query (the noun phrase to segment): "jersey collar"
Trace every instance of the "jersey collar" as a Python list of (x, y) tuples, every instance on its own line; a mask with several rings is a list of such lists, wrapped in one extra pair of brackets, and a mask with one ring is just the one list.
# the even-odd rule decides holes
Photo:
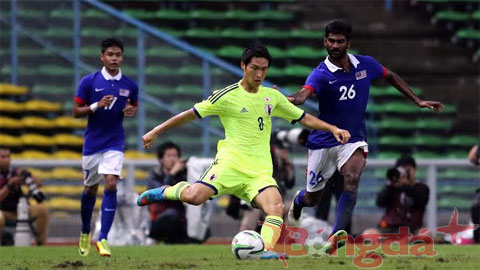
[(121, 79), (122, 75), (122, 73), (120, 69), (118, 73), (118, 74), (114, 76), (112, 76), (107, 72), (105, 67), (103, 67), (101, 71), (101, 73), (105, 79), (105, 80), (109, 81), (110, 80), (115, 80), (119, 81)]
[[(327, 56), (325, 60), (324, 59), (325, 64), (329, 70), (330, 71), (333, 73), (337, 71), (337, 70), (341, 70), (343, 69), (335, 65), (329, 61), (328, 56)], [(348, 53), (347, 55), (352, 65), (356, 68), (359, 63), (358, 59), (353, 55)]]

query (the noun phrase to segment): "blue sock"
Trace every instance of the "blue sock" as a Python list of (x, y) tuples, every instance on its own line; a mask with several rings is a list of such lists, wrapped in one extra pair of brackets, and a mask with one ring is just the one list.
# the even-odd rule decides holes
[(91, 219), (96, 199), (96, 195), (89, 195), (84, 191), (81, 196), (81, 212), (82, 230), (81, 228), (82, 233), (86, 233), (86, 234), (90, 233), (91, 221)]
[(116, 190), (104, 190), (104, 194), (102, 203), (101, 208), (102, 213), (101, 214), (101, 227), (99, 236), (98, 241), (100, 241), (103, 239), (107, 239), (107, 237), (114, 219), (115, 211), (116, 211), (117, 203)]
[(302, 189), (298, 194), (295, 199), (295, 202), (294, 202), (297, 206), (304, 207), (305, 205), (304, 200), (304, 196), (306, 192), (306, 189)]
[(355, 205), (356, 204), (357, 194), (349, 191), (343, 191), (340, 196), (337, 205), (336, 213), (333, 228), (332, 234), (336, 233), (337, 231), (345, 229), (349, 222), (352, 216)]

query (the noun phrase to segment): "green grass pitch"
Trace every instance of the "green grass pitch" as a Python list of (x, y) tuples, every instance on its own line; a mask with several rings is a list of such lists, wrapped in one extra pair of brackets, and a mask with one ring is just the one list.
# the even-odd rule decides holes
[[(66, 269), (70, 270), (93, 269), (105, 270), (138, 269), (144, 270), (151, 269), (260, 269), (282, 269), (283, 265), (280, 260), (258, 261), (241, 261), (234, 258), (228, 245), (159, 245), (142, 247), (136, 246), (112, 247), (112, 258), (99, 257), (93, 247), (89, 257), (79, 257), (76, 247), (68, 246), (46, 247), (0, 247), (0, 270), (21, 270)], [(435, 256), (429, 257), (399, 256), (395, 257), (384, 256), (382, 265), (378, 269), (420, 269), (425, 270), (456, 269), (460, 270), (473, 269), (480, 269), (480, 245), (470, 246), (437, 245), (433, 248), (439, 253)], [(287, 260), (288, 269), (356, 269), (352, 257), (345, 257), (341, 249), (338, 257), (327, 257), (315, 258), (307, 256), (303, 257), (293, 257)]]

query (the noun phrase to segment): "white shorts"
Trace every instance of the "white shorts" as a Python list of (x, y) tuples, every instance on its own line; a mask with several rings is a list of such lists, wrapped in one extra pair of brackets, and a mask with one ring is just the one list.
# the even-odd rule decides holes
[(82, 157), (82, 167), (84, 175), (84, 186), (92, 186), (99, 183), (103, 178), (104, 175), (116, 175), (121, 177), (121, 173), (124, 159), (124, 153), (119, 151), (110, 151), (104, 152)]
[(314, 192), (323, 189), (328, 180), (329, 180), (338, 168), (340, 170), (347, 161), (358, 148), (363, 148), (364, 153), (368, 153), (368, 144), (364, 141), (360, 141), (353, 143), (348, 143), (343, 145), (339, 145), (334, 147), (315, 150), (308, 150), (307, 179), (306, 190), (309, 192)]

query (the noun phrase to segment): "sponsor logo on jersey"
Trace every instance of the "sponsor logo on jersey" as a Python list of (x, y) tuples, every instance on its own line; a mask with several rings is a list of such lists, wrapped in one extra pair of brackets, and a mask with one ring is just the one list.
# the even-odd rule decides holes
[(122, 96), (128, 97), (130, 92), (129, 90), (125, 89), (120, 89), (119, 91), (119, 95)]
[(271, 100), (271, 98), (269, 97), (265, 97), (265, 102), (270, 102)]
[(332, 84), (336, 82), (338, 80), (332, 80), (334, 81), (329, 81), (329, 84)]
[(210, 181), (213, 181), (218, 177), (214, 174), (212, 174), (209, 178)]
[(104, 88), (95, 88), (95, 92), (99, 92), (104, 90)]
[(273, 110), (273, 106), (272, 104), (268, 104), (265, 106), (265, 110), (267, 115), (271, 115)]
[(363, 70), (355, 73), (356, 80), (360, 80), (364, 78), (366, 78), (367, 74), (366, 70)]
[(242, 113), (246, 113), (249, 111), (244, 107), (243, 107), (240, 112)]

